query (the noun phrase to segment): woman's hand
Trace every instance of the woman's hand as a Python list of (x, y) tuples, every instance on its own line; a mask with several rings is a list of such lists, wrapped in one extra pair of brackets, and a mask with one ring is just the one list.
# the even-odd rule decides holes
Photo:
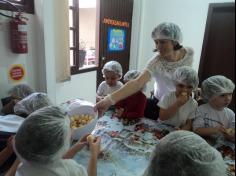
[(108, 96), (107, 95), (104, 99), (97, 103), (96, 104), (94, 108), (95, 111), (98, 111), (98, 114), (100, 118), (107, 110), (112, 104), (112, 102)]
[(188, 95), (183, 93), (181, 94), (177, 97), (177, 104), (180, 106), (184, 105), (189, 99)]

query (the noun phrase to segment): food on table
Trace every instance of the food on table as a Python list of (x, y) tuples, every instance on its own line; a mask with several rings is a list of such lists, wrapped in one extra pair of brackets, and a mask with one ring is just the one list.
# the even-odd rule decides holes
[(93, 143), (94, 139), (93, 135), (88, 135), (87, 138), (87, 142), (91, 143), (92, 141)]
[(82, 127), (86, 125), (91, 122), (94, 118), (94, 116), (86, 114), (82, 114), (80, 115), (75, 115), (71, 116), (71, 128), (74, 129)]

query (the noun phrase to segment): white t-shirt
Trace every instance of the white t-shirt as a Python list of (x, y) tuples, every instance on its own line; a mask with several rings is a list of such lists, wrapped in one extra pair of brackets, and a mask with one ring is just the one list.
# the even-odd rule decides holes
[(97, 91), (97, 95), (101, 96), (105, 96), (112, 93), (117, 90), (121, 88), (123, 85), (124, 84), (119, 81), (118, 80), (116, 86), (111, 87), (105, 82), (107, 81), (103, 81), (99, 86)]
[(82, 166), (76, 163), (74, 160), (70, 159), (62, 159), (57, 162), (46, 165), (41, 165), (29, 163), (20, 164), (16, 172), (16, 176), (87, 176), (87, 172), (85, 168)]
[(176, 62), (169, 62), (162, 58), (161, 59), (159, 54), (153, 55), (155, 56), (151, 59), (147, 65), (145, 70), (147, 70), (155, 80), (154, 89), (154, 96), (159, 100), (161, 100), (161, 97), (166, 94), (170, 92), (175, 91), (175, 86), (173, 82), (172, 77), (173, 74), (176, 69), (182, 66), (192, 66), (193, 59), (193, 55), (194, 53), (192, 49), (187, 47), (185, 48), (186, 52), (184, 58)]
[(25, 118), (12, 114), (8, 115), (2, 116), (0, 116), (0, 131), (5, 132), (7, 132), (16, 133), (18, 129), (25, 119)]
[(235, 128), (235, 114), (231, 109), (227, 108), (225, 108), (222, 110), (221, 111), (213, 109), (209, 103), (205, 104), (204, 104), (198, 107), (195, 115), (195, 119), (193, 123), (193, 130), (195, 130), (198, 128), (205, 128), (216, 127), (222, 125), (226, 128)]
[[(173, 117), (167, 120), (163, 121), (162, 121), (159, 119), (158, 118), (158, 122), (170, 125), (177, 127), (181, 127), (180, 126), (185, 124), (187, 120), (192, 119), (194, 118), (195, 112), (198, 106), (197, 101), (190, 97), (188, 101), (182, 106), (179, 108)], [(163, 96), (161, 100), (160, 102), (159, 100), (158, 106), (161, 108), (166, 109), (171, 106), (175, 101), (176, 103), (177, 98), (175, 94), (175, 92), (172, 92), (168, 94)]]

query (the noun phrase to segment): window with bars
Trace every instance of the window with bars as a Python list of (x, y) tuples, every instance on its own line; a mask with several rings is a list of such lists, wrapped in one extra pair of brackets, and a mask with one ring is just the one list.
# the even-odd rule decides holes
[[(89, 1), (85, 0), (68, 0), (69, 4), (69, 26), (70, 32), (69, 30), (70, 36), (70, 60), (71, 72), (72, 74), (76, 74), (95, 70), (97, 69), (97, 63), (95, 55), (95, 46), (96, 16), (96, 6), (90, 6), (85, 7), (83, 3)], [(93, 1), (96, 2), (96, 0)], [(90, 37), (93, 36), (95, 37)]]
[[(33, 14), (34, 12), (34, 0), (0, 0), (0, 10), (6, 10), (13, 11), (17, 11), (17, 8), (21, 10), (23, 12), (29, 13)], [(17, 7), (15, 8), (11, 5), (10, 4), (10, 3)], [(9, 3), (7, 3), (8, 1)]]

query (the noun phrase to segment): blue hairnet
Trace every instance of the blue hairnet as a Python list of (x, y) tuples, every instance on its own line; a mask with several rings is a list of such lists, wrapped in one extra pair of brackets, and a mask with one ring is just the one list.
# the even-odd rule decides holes
[(160, 24), (153, 30), (152, 35), (153, 40), (161, 39), (165, 39), (175, 41), (179, 43), (179, 45), (182, 41), (182, 33), (178, 25), (177, 25), (173, 23), (169, 23), (165, 22)]
[(199, 136), (191, 132), (187, 131), (176, 131), (172, 132), (162, 139), (160, 141), (153, 153), (153, 156), (149, 166), (145, 172), (144, 176), (226, 176), (226, 166), (224, 161), (221, 155), (217, 150), (212, 147), (203, 139)]
[(126, 81), (126, 82), (130, 80), (135, 79), (139, 76), (141, 72), (140, 72), (136, 70), (131, 70), (127, 72), (124, 76), (124, 81)]
[(197, 72), (192, 68), (188, 66), (184, 66), (177, 68), (174, 73), (172, 79), (177, 82), (187, 84), (185, 85), (190, 85), (194, 88), (192, 89), (195, 90), (198, 88), (199, 80)]
[(65, 114), (59, 107), (53, 106), (49, 106), (38, 110), (33, 113), (29, 116), (25, 120), (20, 127), (15, 137), (15, 149), (18, 156), (22, 159), (31, 162), (36, 162), (44, 164), (52, 162), (62, 158), (63, 155), (68, 151), (70, 144), (70, 122), (69, 117), (65, 115)]
[(47, 106), (52, 105), (52, 104), (48, 97), (45, 93), (32, 93), (32, 94), (28, 96), (22, 100), (16, 103), (16, 105), (14, 107), (14, 112), (17, 114), (26, 114), (28, 115), (37, 110), (43, 107)]
[(33, 93), (34, 91), (32, 88), (25, 84), (20, 84), (18, 85), (17, 85), (10, 89), (8, 93), (10, 95), (17, 98), (22, 99)]
[(218, 96), (225, 93), (233, 93), (233, 92), (235, 88), (235, 84), (229, 79), (225, 77), (220, 75), (216, 75), (216, 76), (209, 77), (209, 78), (203, 81), (201, 88), (202, 92), (202, 96), (206, 101), (210, 100), (213, 96)]
[(103, 75), (107, 72), (113, 72), (119, 75), (121, 79), (123, 75), (123, 73), (121, 64), (115, 61), (110, 61), (108, 62), (107, 62), (104, 66), (102, 70)]

